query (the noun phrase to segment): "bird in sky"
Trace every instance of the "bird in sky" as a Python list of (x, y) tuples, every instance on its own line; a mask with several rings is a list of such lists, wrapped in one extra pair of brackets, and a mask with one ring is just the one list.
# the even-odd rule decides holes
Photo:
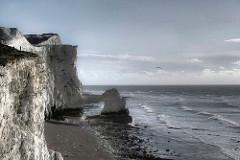
[(161, 67), (154, 67), (157, 69), (164, 69)]

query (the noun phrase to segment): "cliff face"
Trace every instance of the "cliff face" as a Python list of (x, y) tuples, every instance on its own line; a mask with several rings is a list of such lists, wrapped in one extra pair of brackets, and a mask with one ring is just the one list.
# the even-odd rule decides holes
[(1, 61), (5, 61), (6, 63), (0, 65), (0, 104), (0, 160), (47, 160), (54, 159), (54, 155), (51, 157), (47, 148), (44, 136), (44, 111), (49, 101), (47, 89), (49, 72), (46, 65), (41, 58), (33, 54), (24, 52), (20, 52), (10, 47), (1, 45), (0, 48), (0, 57)]
[(54, 46), (49, 46), (44, 49), (46, 49), (45, 53), (47, 53), (45, 56), (46, 63), (52, 74), (50, 74), (49, 81), (50, 86), (49, 87), (50, 99), (51, 99), (48, 105), (48, 109), (49, 113), (54, 115), (54, 113), (51, 113), (57, 111), (57, 114), (59, 114), (59, 111), (74, 110), (81, 110), (81, 106), (83, 102), (81, 92), (81, 87), (82, 89), (81, 83), (78, 78), (77, 75), (76, 65), (77, 53), (77, 49), (75, 46), (69, 45), (52, 45)]
[(81, 108), (82, 101), (81, 90), (81, 84), (77, 76), (75, 63), (77, 54), (76, 46), (66, 45), (62, 45), (59, 36), (55, 34), (40, 35), (35, 36), (33, 35), (26, 37), (34, 39), (35, 44), (30, 44), (34, 41), (27, 40), (21, 32), (14, 28), (6, 28), (0, 27), (0, 114), (0, 160), (55, 160), (62, 159), (59, 153), (52, 151), (48, 151), (44, 136), (44, 121), (45, 115), (51, 115), (52, 111)]
[(48, 55), (47, 62), (48, 65), (52, 73), (57, 73), (52, 75), (54, 75), (54, 80), (53, 80), (55, 85), (54, 88), (54, 104), (57, 106), (61, 106), (64, 108), (79, 108), (82, 104), (80, 96), (81, 92), (80, 88), (81, 84), (77, 76), (77, 72), (76, 68), (75, 63), (77, 56), (77, 49), (75, 46), (67, 45), (56, 45), (58, 46), (53, 46), (50, 48), (51, 50)]
[(11, 46), (19, 50), (34, 53), (41, 57), (48, 67), (51, 73), (49, 77), (49, 86), (48, 91), (50, 95), (49, 97), (50, 101), (46, 108), (48, 108), (47, 113), (51, 113), (51, 111), (60, 110), (81, 108), (82, 103), (81, 88), (81, 83), (78, 78), (76, 71), (77, 47), (75, 46), (62, 44), (59, 35), (54, 33), (41, 34), (37, 35), (32, 34), (28, 35), (24, 35), (15, 28), (8, 28), (0, 27), (0, 37), (1, 43), (6, 45)]

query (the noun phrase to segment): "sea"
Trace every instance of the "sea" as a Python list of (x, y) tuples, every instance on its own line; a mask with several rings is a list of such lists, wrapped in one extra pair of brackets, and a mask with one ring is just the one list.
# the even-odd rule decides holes
[[(159, 157), (180, 160), (236, 160), (240, 160), (240, 86), (236, 85), (189, 85), (183, 86), (173, 85), (169, 86), (163, 85), (158, 86), (84, 86), (84, 93), (93, 94), (102, 94), (106, 89), (117, 88), (122, 96), (127, 98), (127, 107), (132, 118), (132, 122), (128, 124), (132, 127), (140, 129), (141, 131), (132, 134), (139, 134), (137, 136), (147, 140), (145, 144), (153, 154)], [(96, 106), (88, 109), (86, 114), (99, 114), (103, 104), (100, 104)]]

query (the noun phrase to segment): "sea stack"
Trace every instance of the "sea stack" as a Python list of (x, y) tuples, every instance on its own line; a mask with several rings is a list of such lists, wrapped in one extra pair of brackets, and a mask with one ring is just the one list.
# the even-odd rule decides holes
[(128, 114), (129, 113), (127, 108), (126, 107), (126, 100), (122, 97), (120, 95), (117, 89), (113, 88), (113, 89), (108, 90), (103, 93), (104, 108), (103, 109), (101, 112), (102, 115), (113, 114)]

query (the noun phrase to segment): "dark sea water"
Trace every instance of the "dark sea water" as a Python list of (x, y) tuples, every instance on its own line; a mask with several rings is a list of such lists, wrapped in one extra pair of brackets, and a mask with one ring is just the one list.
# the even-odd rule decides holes
[[(240, 86), (84, 86), (84, 92), (96, 94), (101, 94), (107, 89), (116, 88), (120, 91), (121, 95), (127, 97), (127, 106), (130, 110), (130, 114), (133, 118), (132, 126), (136, 126), (143, 129), (139, 136), (150, 138), (149, 146), (152, 150), (156, 149), (159, 151), (155, 153), (162, 157), (177, 159), (181, 159), (198, 160), (202, 159), (211, 160), (240, 159)], [(95, 108), (94, 110), (88, 111), (92, 113), (100, 111), (100, 108)]]

